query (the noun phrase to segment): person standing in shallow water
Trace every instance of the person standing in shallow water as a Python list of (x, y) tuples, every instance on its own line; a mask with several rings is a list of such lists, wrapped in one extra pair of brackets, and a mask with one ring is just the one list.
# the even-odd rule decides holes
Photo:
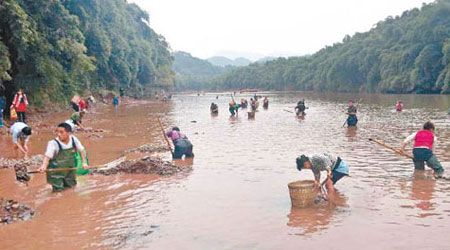
[[(39, 170), (42, 173), (49, 169), (54, 169), (75, 168), (75, 153), (80, 151), (82, 158), (82, 168), (87, 170), (88, 166), (86, 160), (86, 152), (82, 144), (76, 137), (71, 134), (71, 126), (65, 122), (58, 125), (56, 131), (58, 137), (48, 142), (43, 162)], [(67, 188), (71, 188), (76, 186), (76, 170), (68, 170), (70, 171), (50, 172), (46, 172), (47, 182), (52, 185), (53, 191), (56, 192), (62, 191)]]
[(423, 125), (423, 129), (408, 136), (404, 141), (401, 146), (401, 150), (404, 151), (407, 144), (414, 141), (413, 155), (414, 157), (413, 159), (415, 170), (424, 170), (424, 163), (426, 162), (428, 167), (432, 168), (434, 171), (435, 177), (442, 177), (444, 170), (437, 157), (433, 154), (433, 150), (437, 143), (437, 138), (434, 133), (435, 127), (433, 123), (428, 121)]
[(211, 113), (214, 114), (218, 114), (218, 105), (214, 103), (211, 103), (210, 110)]
[(267, 96), (266, 96), (263, 101), (263, 107), (264, 109), (268, 109), (269, 105), (269, 101)]
[(14, 148), (17, 149), (17, 148), (23, 153), (24, 153), (25, 157), (27, 156), (29, 151), (28, 144), (32, 131), (30, 127), (26, 124), (18, 121), (13, 124), (10, 128), (10, 132), (12, 136), (12, 140), (14, 144)]
[(314, 177), (314, 181), (316, 188), (320, 188), (320, 181), (321, 171), (327, 171), (327, 175), (326, 186), (329, 191), (334, 191), (334, 185), (343, 177), (349, 175), (349, 165), (341, 159), (341, 158), (330, 153), (317, 153), (308, 156), (304, 155), (299, 156), (296, 160), (297, 168), (300, 172), (303, 169), (309, 169), (313, 171)]
[(354, 106), (354, 102), (351, 99), (348, 103), (349, 107), (348, 106), (347, 112), (346, 114), (348, 115), (347, 122), (348, 127), (353, 127), (357, 125), (358, 121), (356, 114), (357, 114), (357, 108), (358, 107)]
[(177, 127), (173, 127), (172, 130), (167, 132), (166, 135), (171, 138), (173, 143), (175, 147), (175, 149), (173, 153), (173, 159), (181, 159), (184, 154), (185, 158), (190, 158), (194, 157), (193, 150), (193, 145), (185, 135), (181, 133), (179, 128)]
[(398, 101), (396, 105), (396, 111), (401, 112), (403, 109), (403, 102), (402, 101)]

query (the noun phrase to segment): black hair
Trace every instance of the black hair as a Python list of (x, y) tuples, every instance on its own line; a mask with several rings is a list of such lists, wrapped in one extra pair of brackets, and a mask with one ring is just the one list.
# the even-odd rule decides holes
[(32, 134), (32, 132), (31, 128), (27, 126), (28, 127), (24, 127), (22, 130), (23, 134), (27, 135), (28, 136)]
[(296, 161), (297, 168), (300, 172), (301, 171), (305, 162), (309, 161), (309, 159), (307, 156), (303, 155), (302, 155), (298, 157), (297, 156)]
[(61, 123), (56, 127), (59, 127), (64, 128), (66, 132), (72, 132), (72, 128), (69, 124), (64, 122), (65, 123)]
[(435, 127), (433, 123), (429, 121), (428, 121), (423, 125), (423, 129), (426, 130), (435, 130)]
[(179, 132), (181, 130), (179, 128), (175, 126), (176, 127), (174, 127), (171, 129)]

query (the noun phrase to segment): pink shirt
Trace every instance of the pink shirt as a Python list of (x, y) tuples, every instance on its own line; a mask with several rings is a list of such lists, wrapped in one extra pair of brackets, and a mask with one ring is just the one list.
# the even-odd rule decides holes
[(185, 138), (185, 135), (180, 132), (173, 130), (171, 131), (169, 131), (165, 134), (169, 137), (174, 141), (180, 138)]

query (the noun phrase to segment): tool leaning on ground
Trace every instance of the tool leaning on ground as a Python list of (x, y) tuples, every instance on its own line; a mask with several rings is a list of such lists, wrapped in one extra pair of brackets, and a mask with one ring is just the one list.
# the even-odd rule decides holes
[(157, 118), (158, 122), (161, 129), (164, 137), (168, 145), (169, 150), (173, 156), (174, 152), (172, 149), (169, 139), (168, 139), (163, 127), (161, 122), (158, 116)]

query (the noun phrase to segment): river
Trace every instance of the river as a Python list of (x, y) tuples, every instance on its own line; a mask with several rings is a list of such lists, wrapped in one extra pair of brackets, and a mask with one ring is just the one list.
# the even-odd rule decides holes
[[(409, 134), (418, 130), (428, 119), (435, 123), (439, 140), (436, 154), (446, 170), (450, 174), (450, 117), (446, 114), (450, 103), (450, 96), (426, 95), (366, 95), (268, 92), (260, 94), (269, 96), (269, 109), (265, 110), (261, 106), (254, 119), (248, 119), (246, 112), (239, 112), (238, 117), (230, 117), (228, 110), (229, 95), (212, 93), (199, 96), (193, 94), (175, 95), (170, 103), (155, 102), (121, 106), (117, 109), (110, 107), (100, 107), (87, 115), (85, 126), (107, 130), (103, 138), (88, 138), (88, 134), (80, 134), (79, 138), (88, 150), (92, 166), (102, 164), (120, 157), (124, 150), (148, 143), (164, 144), (156, 119), (160, 115), (167, 128), (176, 125), (188, 136), (194, 145), (195, 158), (192, 172), (170, 177), (141, 175), (81, 176), (75, 189), (55, 194), (45, 182), (44, 175), (34, 174), (28, 186), (14, 181), (14, 171), (10, 169), (0, 170), (0, 196), (27, 203), (36, 209), (37, 215), (31, 220), (0, 227), (0, 249), (263, 249), (434, 249), (450, 249), (450, 243), (446, 234), (450, 227), (450, 181), (433, 179), (431, 170), (414, 173), (411, 160), (394, 154), (390, 151), (370, 142), (368, 138), (378, 138), (396, 146)], [(336, 184), (337, 191), (332, 203), (305, 209), (291, 209), (287, 184), (293, 181), (314, 178), (310, 171), (297, 172), (295, 161), (297, 155), (329, 151), (341, 156), (350, 166), (350, 177), (345, 177)], [(63, 112), (51, 117), (33, 137), (31, 143), (32, 154), (43, 154), (47, 141), (53, 137), (53, 126), (71, 113)], [(360, 100), (359, 121), (357, 129), (343, 127), (347, 99)], [(305, 98), (308, 108), (305, 118), (298, 118), (291, 112), (297, 100)], [(9, 137), (0, 136), (0, 152), (2, 156), (15, 157)], [(211, 116), (208, 109), (211, 102), (219, 103), (219, 116)], [(400, 98), (405, 105), (403, 113), (394, 112), (394, 105)], [(251, 98), (251, 94), (237, 94), (236, 99)], [(161, 156), (170, 159), (167, 152)]]

